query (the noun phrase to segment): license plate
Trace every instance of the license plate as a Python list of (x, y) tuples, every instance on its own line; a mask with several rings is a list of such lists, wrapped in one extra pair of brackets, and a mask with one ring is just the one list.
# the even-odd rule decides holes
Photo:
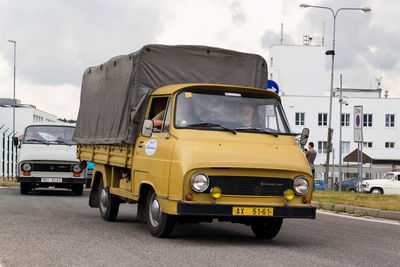
[(54, 183), (62, 183), (62, 178), (41, 178), (41, 182)]
[(233, 207), (232, 210), (232, 215), (237, 216), (273, 216), (273, 214), (274, 208), (256, 207)]

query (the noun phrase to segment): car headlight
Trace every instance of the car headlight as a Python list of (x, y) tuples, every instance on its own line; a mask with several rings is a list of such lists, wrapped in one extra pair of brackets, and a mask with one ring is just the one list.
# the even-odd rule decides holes
[(191, 188), (196, 192), (203, 192), (208, 188), (209, 184), (209, 179), (207, 175), (203, 173), (196, 173), (192, 175), (190, 181)]
[(293, 182), (293, 188), (294, 192), (298, 195), (303, 195), (307, 193), (309, 189), (309, 183), (307, 179), (305, 177), (301, 176), (296, 178), (295, 178)]
[(80, 165), (81, 164), (76, 164), (72, 165), (72, 172), (77, 173), (81, 173), (83, 170)]
[(32, 165), (29, 163), (23, 163), (21, 166), (21, 170), (25, 172), (30, 172), (32, 169)]

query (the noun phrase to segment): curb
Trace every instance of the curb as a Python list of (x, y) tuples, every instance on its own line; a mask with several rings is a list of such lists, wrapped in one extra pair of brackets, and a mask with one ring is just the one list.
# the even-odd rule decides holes
[(340, 204), (326, 203), (315, 202), (311, 201), (311, 206), (321, 209), (333, 211), (338, 212), (346, 212), (350, 214), (353, 214), (361, 216), (366, 216), (384, 219), (395, 220), (399, 221), (400, 223), (400, 212), (382, 210), (353, 206)]

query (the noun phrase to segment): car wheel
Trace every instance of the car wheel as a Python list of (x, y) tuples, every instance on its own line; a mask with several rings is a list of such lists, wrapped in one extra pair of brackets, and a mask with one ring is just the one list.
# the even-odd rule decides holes
[(99, 202), (99, 208), (101, 217), (106, 221), (114, 221), (117, 217), (120, 203), (119, 198), (109, 193), (109, 188), (104, 187), (102, 179), (100, 180), (99, 191), (99, 198), (98, 196)]
[(348, 190), (350, 191), (348, 192), (352, 192), (353, 193), (357, 191), (353, 188), (352, 188)]
[(150, 190), (147, 197), (146, 208), (146, 217), (147, 225), (152, 235), (156, 237), (169, 237), (171, 234), (175, 225), (175, 221), (173, 216), (162, 212), (160, 204), (156, 194), (154, 190)]
[(275, 237), (279, 232), (281, 228), (283, 222), (283, 218), (271, 218), (261, 222), (255, 222), (251, 224), (251, 228), (254, 234), (257, 238), (266, 239), (271, 239)]
[(83, 184), (73, 184), (72, 187), (72, 191), (73, 191), (75, 195), (82, 195), (83, 193)]
[(21, 182), (20, 185), (20, 193), (23, 194), (28, 194), (29, 190), (30, 190), (30, 186), (29, 183), (27, 183)]
[(371, 193), (374, 194), (383, 194), (383, 190), (380, 188), (373, 188), (372, 190), (371, 188)]

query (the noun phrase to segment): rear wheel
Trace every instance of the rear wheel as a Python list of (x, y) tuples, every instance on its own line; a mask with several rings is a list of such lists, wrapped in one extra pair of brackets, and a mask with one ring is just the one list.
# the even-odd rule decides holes
[(383, 194), (383, 190), (380, 188), (373, 188), (371, 191), (372, 194)]
[(73, 184), (72, 187), (72, 191), (73, 191), (75, 195), (82, 195), (83, 193), (83, 184)]
[(99, 208), (101, 216), (105, 221), (115, 221), (116, 218), (118, 214), (119, 208), (120, 203), (119, 198), (109, 193), (109, 188), (104, 188), (103, 182), (104, 181), (100, 180), (99, 191)]
[(282, 218), (270, 218), (266, 220), (261, 222), (255, 222), (251, 224), (251, 228), (254, 234), (257, 238), (266, 239), (271, 239), (275, 237), (279, 232), (281, 228), (283, 220)]
[(30, 190), (30, 186), (29, 183), (21, 182), (20, 185), (20, 193), (23, 194), (28, 194), (29, 190)]
[(173, 230), (175, 223), (174, 217), (165, 213), (161, 211), (161, 207), (158, 199), (156, 194), (154, 190), (150, 190), (147, 197), (146, 208), (146, 217), (147, 225), (152, 235), (156, 237), (169, 237)]

